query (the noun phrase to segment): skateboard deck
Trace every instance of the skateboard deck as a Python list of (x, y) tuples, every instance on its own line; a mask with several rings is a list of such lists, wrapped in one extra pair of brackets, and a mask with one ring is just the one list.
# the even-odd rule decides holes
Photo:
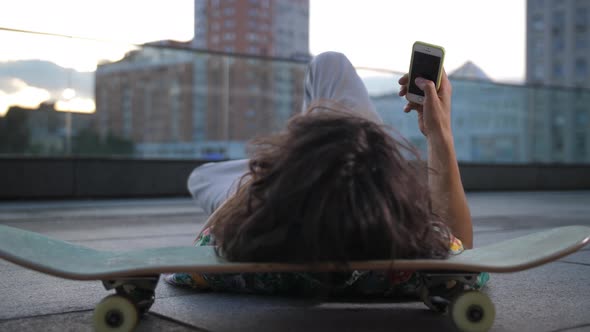
[(194, 247), (168, 247), (118, 252), (97, 250), (50, 238), (44, 235), (11, 227), (0, 225), (0, 258), (33, 270), (63, 278), (81, 280), (94, 280), (130, 276), (138, 276), (177, 272), (228, 273), (243, 272), (289, 272), (350, 270), (447, 270), (481, 272), (515, 272), (539, 266), (575, 252), (590, 241), (590, 227), (582, 226), (566, 226), (539, 232), (466, 251), (461, 254), (444, 260), (426, 259), (409, 260), (405, 259), (364, 261), (352, 262), (345, 268), (340, 264), (330, 263), (320, 263), (313, 266), (304, 264), (266, 263), (243, 263), (229, 262), (217, 256), (212, 246)]
[(394, 270), (423, 271), (423, 285), (420, 296), (426, 305), (435, 311), (450, 312), (452, 320), (460, 330), (469, 331), (488, 330), (493, 322), (495, 314), (493, 304), (486, 295), (477, 291), (464, 292), (475, 280), (479, 272), (495, 272), (499, 273), (516, 272), (532, 268), (557, 260), (578, 250), (590, 242), (590, 226), (566, 226), (546, 230), (466, 251), (459, 255), (442, 260), (434, 259), (410, 259), (351, 261), (346, 266), (337, 263), (327, 262), (308, 264), (229, 262), (218, 256), (212, 246), (164, 247), (120, 252), (97, 250), (48, 237), (41, 234), (7, 226), (0, 225), (0, 258), (32, 270), (59, 277), (78, 280), (101, 280), (107, 290), (115, 289), (117, 294), (108, 296), (96, 306), (94, 317), (94, 326), (97, 331), (131, 331), (137, 323), (139, 315), (148, 311), (155, 299), (154, 293), (160, 274), (178, 272), (217, 273), (262, 272), (323, 272), (349, 270)]

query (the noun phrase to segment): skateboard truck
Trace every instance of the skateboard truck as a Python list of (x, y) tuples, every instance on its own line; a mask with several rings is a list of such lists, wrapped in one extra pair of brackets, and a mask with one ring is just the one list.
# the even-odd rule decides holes
[(487, 295), (481, 292), (472, 290), (477, 282), (478, 273), (468, 272), (425, 272), (421, 274), (422, 286), (420, 290), (420, 298), (428, 308), (436, 312), (445, 313), (449, 313), (453, 323), (460, 331), (486, 331), (491, 327), (495, 318), (495, 309), (493, 303)]
[(146, 313), (153, 304), (155, 300), (155, 292), (159, 279), (159, 275), (155, 276), (129, 279), (103, 280), (102, 282), (106, 290), (110, 290), (115, 289), (117, 295), (125, 297), (132, 301), (137, 307), (140, 314)]
[(466, 288), (472, 288), (476, 285), (478, 273), (466, 272), (425, 272), (421, 274), (421, 281), (422, 287), (420, 291), (420, 295), (421, 299), (427, 307), (436, 312), (445, 313), (453, 298), (465, 291)]
[(93, 316), (93, 324), (97, 332), (110, 331), (130, 331), (134, 329), (139, 321), (139, 317), (147, 312), (153, 304), (155, 300), (155, 292), (159, 279), (159, 275), (145, 277), (127, 278), (101, 281), (106, 290), (110, 290), (115, 289), (116, 294), (112, 294), (106, 297), (96, 306)]

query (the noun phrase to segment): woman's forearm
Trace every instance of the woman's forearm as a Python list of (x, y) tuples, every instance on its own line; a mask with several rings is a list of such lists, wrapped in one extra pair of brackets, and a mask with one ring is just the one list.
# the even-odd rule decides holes
[(473, 234), (471, 217), (461, 179), (455, 151), (453, 141), (452, 135), (442, 135), (438, 137), (429, 137), (428, 144), (429, 185), (431, 193), (431, 197), (434, 211), (444, 219), (454, 235), (462, 241), (465, 248), (473, 248)]
[[(423, 91), (425, 96), (423, 104), (417, 104), (410, 101), (404, 108), (404, 112), (417, 111), (419, 127), (422, 133), (428, 138), (428, 162), (430, 170), (428, 176), (429, 185), (434, 212), (440, 215), (445, 220), (453, 234), (461, 240), (466, 248), (473, 248), (473, 235), (471, 217), (461, 180), (454, 147), (451, 123), (451, 108), (452, 86), (445, 71), (443, 70), (438, 91), (434, 82), (420, 77), (415, 79), (415, 84)], [(401, 86), (399, 96), (408, 96), (409, 74), (404, 74), (398, 82)]]

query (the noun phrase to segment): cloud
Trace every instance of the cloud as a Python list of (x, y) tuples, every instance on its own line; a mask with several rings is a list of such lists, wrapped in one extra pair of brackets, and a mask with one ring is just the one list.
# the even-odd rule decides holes
[(75, 70), (61, 67), (52, 62), (40, 60), (23, 60), (19, 61), (0, 62), (0, 89), (7, 91), (5, 88), (7, 83), (13, 78), (17, 78), (32, 86), (40, 87), (50, 92), (57, 99), (65, 89), (70, 88), (75, 89), (78, 97), (93, 98), (94, 92), (94, 72), (79, 72)]
[(93, 99), (76, 97), (70, 100), (61, 100), (57, 101), (54, 108), (58, 111), (74, 112), (81, 113), (93, 113), (95, 110), (95, 103)]
[(51, 99), (51, 94), (48, 90), (29, 85), (21, 79), (15, 78), (3, 79), (0, 83), (0, 116), (4, 116), (11, 106), (19, 106), (27, 108), (38, 108), (41, 103)]
[[(64, 68), (51, 62), (39, 60), (24, 60), (20, 61), (0, 62), (0, 116), (4, 116), (11, 106), (19, 106), (27, 108), (38, 108), (40, 103), (48, 101), (55, 101), (57, 110), (90, 113), (95, 111), (95, 104), (93, 100), (94, 78), (94, 73), (81, 72), (71, 69)], [(75, 94), (66, 101), (63, 95), (64, 91), (70, 91)]]
[(18, 87), (21, 86), (25, 82), (23, 81), (13, 77), (0, 77), (0, 91), (3, 91), (4, 93), (11, 94), (16, 92), (21, 89)]

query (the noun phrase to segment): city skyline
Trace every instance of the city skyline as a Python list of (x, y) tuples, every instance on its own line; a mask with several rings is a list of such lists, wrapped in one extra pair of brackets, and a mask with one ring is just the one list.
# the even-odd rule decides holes
[[(411, 46), (415, 40), (423, 40), (444, 46), (447, 50), (446, 69), (452, 71), (468, 61), (472, 61), (485, 70), (495, 82), (523, 82), (525, 74), (525, 1), (502, 0), (506, 5), (496, 2), (462, 0), (453, 2), (451, 6), (430, 0), (407, 2), (374, 0), (361, 3), (356, 1), (310, 0), (310, 50), (312, 55), (327, 51), (338, 51), (346, 54), (356, 66), (390, 70), (402, 72), (407, 70)], [(79, 71), (93, 71), (100, 60), (115, 61), (123, 57), (131, 45), (166, 39), (189, 41), (193, 38), (194, 22), (193, 15), (194, 5), (193, 0), (177, 0), (174, 6), (164, 6), (162, 2), (145, 2), (133, 0), (123, 2), (103, 1), (90, 12), (87, 5), (70, 0), (57, 0), (50, 3), (32, 0), (23, 0), (11, 5), (11, 15), (0, 22), (0, 27), (85, 37), (112, 42), (106, 43), (88, 40), (78, 40), (0, 31), (0, 42), (11, 47), (0, 55), (0, 61), (28, 59), (48, 60), (66, 68), (73, 68)], [(412, 18), (418, 7), (423, 21), (416, 21)], [(129, 25), (129, 17), (133, 18), (133, 26)], [(108, 16), (108, 24), (104, 24), (104, 18)], [(502, 17), (502, 24), (498, 24), (498, 17)], [(33, 14), (29, 8), (38, 8)], [(508, 6), (511, 10), (501, 9)]]
[[(75, 103), (86, 97), (95, 105), (95, 115), (58, 116), (56, 111), (51, 118), (48, 112), (61, 109), (61, 102), (42, 104), (44, 112), (31, 112), (17, 108), (2, 120), (15, 134), (30, 133), (24, 152), (43, 153), (51, 151), (80, 151), (80, 145), (71, 145), (71, 139), (80, 136), (85, 143), (105, 142), (110, 144), (87, 150), (93, 153), (113, 149), (114, 153), (127, 153), (136, 157), (177, 158), (244, 158), (246, 142), (253, 137), (279, 129), (300, 106), (306, 61), (299, 57), (323, 52), (306, 49), (309, 35), (307, 21), (310, 10), (306, 6), (293, 8), (291, 0), (226, 0), (196, 0), (194, 9), (195, 33), (204, 32), (199, 39), (181, 41), (165, 38), (145, 43), (159, 47), (137, 47), (120, 60), (101, 62), (95, 72), (85, 72), (94, 78), (85, 83), (91, 89), (82, 90), (85, 80), (77, 71), (60, 67), (52, 62), (37, 60), (21, 61), (13, 66), (0, 63), (0, 103), (19, 93), (30, 101), (37, 92), (45, 99), (48, 92)], [(447, 51), (447, 71), (454, 85), (453, 127), (458, 129), (454, 138), (459, 160), (474, 162), (585, 162), (590, 154), (587, 104), (588, 92), (544, 86), (501, 85), (483, 61), (468, 58), (456, 68), (448, 64), (457, 61), (450, 38), (445, 44), (435, 39), (448, 35), (451, 24), (442, 26), (434, 34), (432, 26), (438, 24), (431, 13), (424, 13), (421, 22), (435, 22), (412, 27), (411, 39), (404, 32), (394, 36), (397, 43), (413, 43), (414, 38), (444, 45)], [(342, 25), (349, 18), (345, 8), (340, 8), (338, 18), (323, 22), (334, 30), (323, 47), (330, 51), (338, 43), (349, 50), (335, 49), (348, 56), (359, 71), (378, 110), (386, 123), (394, 127), (415, 146), (424, 151), (425, 141), (416, 126), (415, 113), (408, 115), (400, 112), (407, 100), (396, 95), (397, 81), (403, 70), (371, 71), (362, 67), (387, 68), (377, 65), (381, 56), (395, 54), (409, 59), (409, 55), (391, 51), (402, 46), (372, 39), (375, 35), (364, 36), (360, 25)], [(552, 18), (547, 24), (539, 20), (541, 2), (529, 0), (528, 5), (536, 10), (526, 21), (537, 30), (552, 32), (549, 41), (565, 40), (559, 31), (575, 31), (577, 37), (586, 31), (587, 10), (561, 16), (566, 2), (552, 3), (549, 11), (541, 16)], [(489, 49), (489, 38), (469, 39), (471, 32), (461, 35), (471, 49), (495, 55), (495, 62), (508, 66), (513, 55), (507, 42), (503, 48)], [(264, 58), (248, 58), (217, 55), (221, 51), (269, 57), (294, 58), (303, 61), (287, 62)], [(380, 52), (372, 54), (371, 65), (364, 66), (359, 59), (363, 52), (372, 52), (371, 43), (380, 45)], [(382, 29), (393, 21), (381, 12), (374, 15), (375, 25), (367, 27)], [(577, 39), (577, 44), (543, 43), (559, 50), (575, 45), (578, 52), (584, 44)], [(463, 30), (469, 24), (469, 18), (460, 22)], [(338, 40), (342, 36), (349, 36), (349, 44)], [(93, 127), (85, 131), (84, 123), (83, 118)], [(190, 46), (213, 52), (195, 52)], [(402, 20), (392, 23), (404, 26)], [(329, 7), (330, 1), (320, 2)], [(56, 118), (58, 125), (50, 125)]]

